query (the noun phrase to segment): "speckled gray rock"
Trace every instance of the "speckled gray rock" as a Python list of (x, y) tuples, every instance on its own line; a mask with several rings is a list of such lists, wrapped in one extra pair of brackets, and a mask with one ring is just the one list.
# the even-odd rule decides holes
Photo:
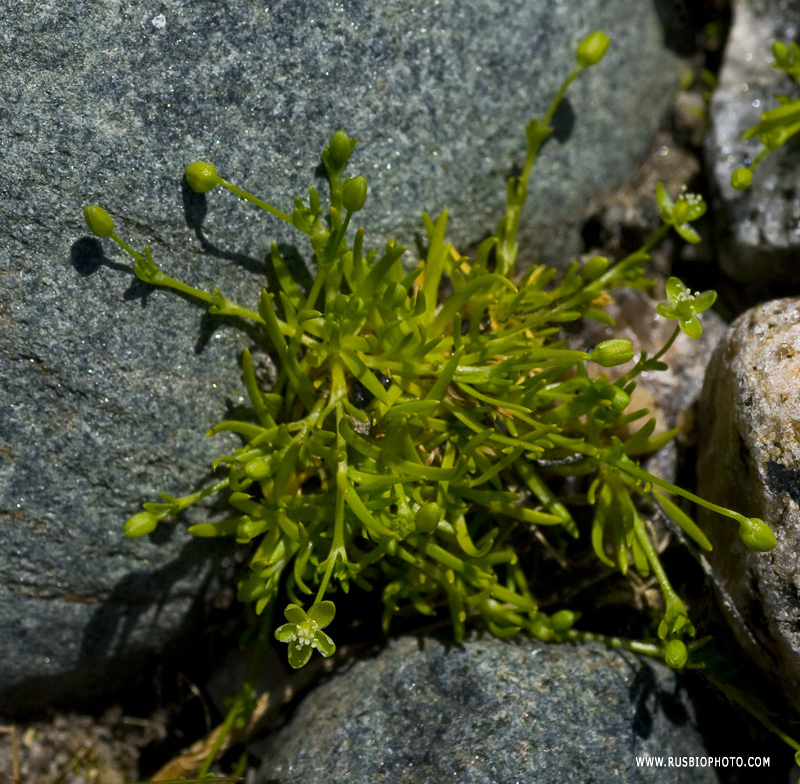
[(768, 522), (778, 539), (775, 550), (760, 555), (747, 550), (738, 538), (736, 523), (702, 510), (698, 517), (716, 547), (707, 557), (716, 572), (721, 603), (741, 644), (768, 674), (779, 677), (795, 707), (800, 707), (800, 466), (800, 399), (797, 392), (800, 375), (800, 299), (781, 299), (750, 310), (736, 320), (714, 354), (709, 365), (700, 404), (698, 486), (701, 497)]
[(208, 318), (187, 301), (137, 283), (117, 246), (87, 237), (80, 210), (88, 201), (103, 204), (116, 217), (118, 232), (139, 249), (148, 241), (167, 272), (207, 290), (217, 283), (229, 297), (252, 304), (262, 284), (269, 241), (296, 242), (292, 229), (223, 192), (200, 198), (181, 189), (182, 167), (196, 158), (212, 159), (223, 174), (284, 208), (313, 181), (321, 147), (339, 126), (361, 137), (353, 165), (371, 177), (370, 199), (365, 213), (375, 245), (387, 238), (390, 225), (408, 239), (421, 211), (451, 207), (453, 237), (468, 244), (494, 225), (500, 215), (505, 177), (524, 150), (523, 124), (533, 112), (543, 113), (556, 85), (572, 67), (574, 45), (594, 28), (604, 28), (614, 40), (605, 61), (578, 80), (545, 148), (527, 226), (546, 248), (558, 249), (562, 231), (598, 190), (627, 176), (647, 147), (678, 72), (677, 59), (662, 46), (662, 30), (652, 4), (629, 0), (588, 0), (566, 3), (523, 0), (332, 2), (313, 1), (160, 3), (79, 0), (66, 5), (0, 0), (0, 96), (0, 478), (0, 710), (105, 688), (106, 665), (113, 656), (134, 657), (165, 645), (205, 600), (225, 552), (215, 543), (190, 542), (180, 527), (169, 536), (131, 543), (123, 538), (120, 524), (158, 491), (182, 495), (208, 479), (210, 459), (236, 445), (235, 439), (207, 441), (202, 434), (240, 400), (237, 356), (251, 341), (246, 334)]
[(431, 639), (400, 638), (374, 658), (362, 660), (313, 691), (298, 708), (288, 726), (275, 736), (258, 776), (258, 784), (304, 784), (313, 780), (334, 784), (438, 784), (457, 780), (461, 784), (506, 784), (517, 782), (544, 784), (574, 784), (614, 782), (717, 782), (711, 768), (652, 768), (637, 765), (637, 757), (705, 755), (682, 692), (677, 688), (674, 674), (661, 664), (643, 661), (628, 653), (612, 652), (598, 646), (544, 646), (525, 641), (517, 645), (493, 639), (469, 642), (453, 648)]
[(781, 285), (800, 285), (800, 269), (795, 260), (800, 247), (800, 159), (800, 141), (796, 138), (766, 158), (756, 169), (752, 187), (744, 192), (734, 190), (729, 183), (732, 171), (755, 157), (762, 148), (757, 139), (742, 141), (742, 133), (758, 123), (761, 112), (778, 105), (773, 96), (777, 93), (798, 96), (798, 85), (782, 72), (771, 67), (773, 41), (796, 41), (800, 27), (800, 6), (791, 0), (736, 0), (734, 20), (716, 90), (711, 103), (711, 127), (706, 139), (705, 155), (715, 194), (715, 214), (720, 244), (720, 263), (726, 273), (751, 288), (752, 302), (757, 296), (768, 297), (770, 291), (778, 293)]

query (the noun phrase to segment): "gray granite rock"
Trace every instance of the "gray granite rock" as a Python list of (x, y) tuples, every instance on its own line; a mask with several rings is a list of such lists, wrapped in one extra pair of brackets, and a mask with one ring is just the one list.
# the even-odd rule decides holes
[(715, 571), (722, 606), (740, 643), (767, 673), (779, 679), (796, 708), (800, 708), (800, 483), (800, 399), (797, 392), (800, 375), (800, 299), (780, 299), (743, 313), (731, 326), (729, 332), (716, 349), (708, 368), (700, 405), (698, 493), (710, 501), (766, 521), (777, 537), (777, 548), (765, 554), (750, 553), (738, 538), (736, 522), (702, 510), (697, 517), (715, 545), (707, 557)]
[(705, 157), (713, 188), (722, 269), (734, 280), (748, 284), (752, 301), (782, 292), (780, 286), (800, 286), (800, 269), (795, 260), (800, 247), (800, 190), (797, 185), (800, 178), (800, 139), (796, 138), (769, 156), (756, 168), (751, 188), (743, 192), (734, 190), (730, 184), (731, 172), (757, 155), (762, 148), (757, 139), (742, 141), (742, 133), (759, 122), (761, 113), (778, 105), (774, 93), (800, 96), (798, 85), (782, 72), (772, 68), (772, 43), (777, 40), (786, 42), (796, 40), (800, 31), (800, 5), (788, 0), (736, 0), (734, 20), (717, 86), (711, 104), (711, 128), (706, 137)]
[(689, 707), (673, 673), (663, 665), (597, 646), (545, 646), (528, 641), (512, 644), (494, 639), (467, 642), (455, 648), (431, 639), (400, 638), (373, 658), (363, 659), (311, 692), (271, 743), (257, 779), (257, 784), (304, 784), (311, 781), (338, 783), (429, 784), (458, 780), (459, 784), (491, 784), (534, 781), (538, 784), (574, 784), (614, 782), (716, 782), (716, 775), (710, 767), (658, 768), (637, 765), (637, 757), (677, 757), (706, 755)]
[(567, 228), (597, 191), (626, 177), (646, 149), (678, 73), (678, 60), (662, 46), (662, 28), (652, 4), (629, 0), (587, 0), (567, 3), (521, 0), (342, 2), (313, 1), (160, 3), (79, 0), (66, 5), (0, 0), (4, 34), (0, 38), (0, 156), (0, 613), (0, 711), (106, 689), (109, 670), (119, 676), (118, 657), (131, 661), (170, 642), (205, 603), (228, 552), (217, 543), (191, 542), (181, 527), (136, 543), (122, 537), (121, 523), (159, 490), (180, 495), (207, 482), (212, 458), (237, 444), (221, 435), (209, 443), (202, 434), (242, 399), (237, 357), (252, 339), (232, 325), (204, 317), (195, 304), (137, 283), (117, 246), (88, 237), (80, 211), (85, 203), (101, 203), (116, 217), (118, 233), (140, 249), (148, 241), (166, 272), (208, 290), (217, 282), (228, 296), (252, 304), (262, 284), (269, 241), (295, 242), (291, 229), (222, 192), (199, 197), (181, 188), (182, 169), (192, 159), (212, 159), (223, 175), (286, 208), (315, 178), (321, 147), (337, 126), (361, 137), (353, 165), (371, 178), (370, 198), (364, 216), (376, 245), (393, 229), (412, 240), (420, 211), (451, 207), (453, 237), (466, 245), (494, 225), (500, 215), (506, 175), (523, 157), (523, 125), (533, 112), (543, 113), (556, 86), (572, 66), (575, 43), (598, 27), (614, 40), (605, 61), (577, 82), (543, 154), (526, 226), (538, 249), (566, 247)]

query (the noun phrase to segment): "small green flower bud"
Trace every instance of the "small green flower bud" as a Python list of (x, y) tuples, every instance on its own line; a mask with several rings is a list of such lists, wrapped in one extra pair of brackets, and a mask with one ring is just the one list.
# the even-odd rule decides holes
[(129, 519), (124, 526), (124, 533), (129, 538), (139, 538), (147, 535), (153, 532), (157, 526), (158, 522), (158, 518), (150, 512), (146, 511), (142, 511)]
[(685, 644), (681, 640), (673, 639), (667, 645), (665, 651), (665, 661), (668, 666), (674, 669), (682, 669), (686, 664), (688, 660), (688, 651)]
[(589, 67), (597, 64), (603, 57), (609, 44), (609, 38), (601, 31), (595, 31), (585, 38), (578, 47), (576, 51), (576, 57), (578, 64), (582, 67)]
[(630, 403), (630, 396), (622, 389), (614, 385), (613, 384), (603, 397), (609, 401), (609, 408), (613, 411), (620, 412), (625, 410)]
[(429, 502), (420, 507), (415, 514), (415, 528), (417, 532), (424, 533), (428, 533), (432, 532), (436, 529), (441, 518), (441, 507), (435, 502)]
[(784, 44), (780, 42), (774, 42), (772, 48), (772, 52), (777, 65), (781, 67), (786, 67), (790, 65), (791, 61), (790, 49)]
[(346, 165), (352, 150), (352, 143), (346, 132), (342, 130), (337, 130), (331, 137), (328, 147), (328, 159), (332, 167), (336, 169), (343, 169)]
[(772, 550), (776, 544), (776, 539), (774, 534), (762, 519), (756, 518), (748, 518), (740, 525), (739, 532), (739, 537), (743, 541), (747, 548), (754, 552), (766, 552)]
[(351, 212), (356, 212), (361, 210), (365, 203), (367, 195), (367, 179), (363, 176), (358, 176), (349, 180), (345, 185), (342, 192), (342, 203), (345, 209)]
[(745, 190), (752, 184), (753, 174), (751, 170), (746, 168), (736, 168), (731, 175), (731, 183), (732, 187), (738, 190)]
[(613, 339), (600, 342), (591, 353), (591, 360), (603, 367), (611, 367), (619, 365), (629, 361), (633, 358), (634, 353), (631, 341), (626, 339)]
[(216, 169), (212, 164), (204, 161), (198, 161), (186, 167), (185, 172), (185, 177), (190, 187), (197, 193), (205, 193), (214, 189), (219, 181)]
[(610, 266), (610, 262), (608, 258), (601, 256), (594, 256), (584, 265), (583, 272), (584, 279), (590, 281), (594, 281), (603, 275)]
[(84, 216), (87, 224), (90, 230), (95, 236), (100, 237), (110, 236), (114, 230), (114, 225), (113, 221), (107, 212), (97, 205), (89, 205), (84, 208)]
[(577, 618), (576, 613), (568, 610), (562, 610), (553, 614), (550, 619), (552, 629), (557, 633), (564, 633), (571, 629)]

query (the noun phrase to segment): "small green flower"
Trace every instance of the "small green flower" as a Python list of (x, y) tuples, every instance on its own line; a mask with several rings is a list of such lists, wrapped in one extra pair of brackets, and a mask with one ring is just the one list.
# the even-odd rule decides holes
[(296, 669), (304, 666), (310, 659), (314, 647), (325, 657), (330, 657), (335, 651), (335, 645), (332, 639), (321, 630), (333, 620), (335, 613), (335, 604), (329, 600), (315, 603), (307, 613), (297, 604), (289, 604), (284, 612), (285, 616), (289, 623), (283, 625), (275, 631), (276, 639), (289, 644), (288, 660), (291, 666)]
[(702, 197), (697, 194), (683, 192), (674, 203), (668, 195), (663, 185), (659, 182), (656, 186), (656, 196), (661, 212), (662, 221), (666, 224), (673, 226), (679, 235), (689, 243), (696, 244), (701, 241), (700, 235), (691, 227), (690, 223), (698, 219), (706, 212), (707, 206)]
[(717, 294), (712, 290), (692, 294), (686, 286), (676, 277), (670, 277), (667, 283), (666, 292), (669, 305), (660, 302), (657, 307), (658, 314), (665, 318), (678, 321), (680, 329), (692, 338), (698, 338), (702, 333), (702, 325), (696, 315), (711, 307), (716, 300)]

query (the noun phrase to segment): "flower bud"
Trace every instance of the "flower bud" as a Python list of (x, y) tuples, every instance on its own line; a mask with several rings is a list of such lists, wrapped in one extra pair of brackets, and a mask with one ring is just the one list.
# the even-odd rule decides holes
[(780, 42), (774, 42), (772, 48), (772, 52), (777, 65), (781, 67), (786, 67), (790, 65), (791, 61), (791, 56), (789, 48), (784, 44)]
[(615, 385), (611, 385), (610, 387), (603, 396), (608, 402), (609, 407), (612, 411), (619, 412), (624, 411), (630, 403), (630, 396), (622, 389)]
[(590, 359), (603, 367), (611, 367), (623, 364), (631, 360), (634, 356), (633, 347), (631, 341), (626, 339), (612, 339), (601, 342), (597, 345), (591, 353)]
[(247, 477), (255, 481), (260, 481), (270, 476), (273, 472), (273, 465), (269, 459), (264, 457), (258, 457), (246, 463), (244, 471)]
[(610, 262), (608, 258), (601, 256), (594, 256), (584, 265), (583, 272), (584, 279), (590, 281), (594, 281), (603, 275), (610, 266)]
[(665, 661), (668, 666), (674, 669), (682, 669), (686, 664), (688, 660), (688, 651), (685, 644), (681, 640), (673, 639), (667, 645), (665, 651)]
[(89, 229), (95, 236), (100, 237), (110, 236), (114, 230), (114, 225), (113, 221), (107, 212), (97, 205), (89, 205), (84, 208), (84, 216)]
[(756, 552), (766, 552), (772, 550), (776, 544), (776, 539), (773, 533), (763, 520), (756, 518), (750, 518), (742, 522), (739, 529), (739, 536), (749, 550)]
[(424, 533), (428, 533), (432, 532), (436, 529), (441, 518), (441, 507), (435, 502), (429, 502), (420, 507), (415, 514), (415, 528), (417, 532)]
[(582, 67), (589, 67), (595, 65), (602, 59), (609, 44), (609, 38), (601, 31), (595, 31), (585, 38), (578, 47), (576, 51), (576, 57), (578, 64)]
[(203, 161), (198, 161), (186, 167), (185, 172), (185, 178), (192, 190), (198, 193), (205, 193), (211, 191), (218, 184), (219, 180), (215, 167), (210, 163)]
[(344, 169), (352, 150), (352, 142), (345, 131), (341, 130), (337, 130), (331, 137), (328, 147), (328, 159), (332, 167), (336, 169)]
[(124, 526), (124, 533), (129, 538), (139, 538), (147, 535), (153, 532), (157, 526), (158, 522), (158, 518), (150, 512), (146, 511), (142, 511), (129, 519)]
[(342, 204), (347, 211), (356, 212), (362, 209), (365, 203), (367, 194), (367, 179), (363, 176), (358, 176), (349, 180), (345, 185), (342, 192)]
[(568, 610), (562, 610), (553, 614), (550, 619), (552, 630), (558, 633), (564, 633), (571, 629), (577, 618), (577, 614)]
[(734, 189), (741, 190), (745, 190), (752, 184), (753, 174), (751, 170), (746, 168), (736, 168), (731, 175), (731, 184)]

